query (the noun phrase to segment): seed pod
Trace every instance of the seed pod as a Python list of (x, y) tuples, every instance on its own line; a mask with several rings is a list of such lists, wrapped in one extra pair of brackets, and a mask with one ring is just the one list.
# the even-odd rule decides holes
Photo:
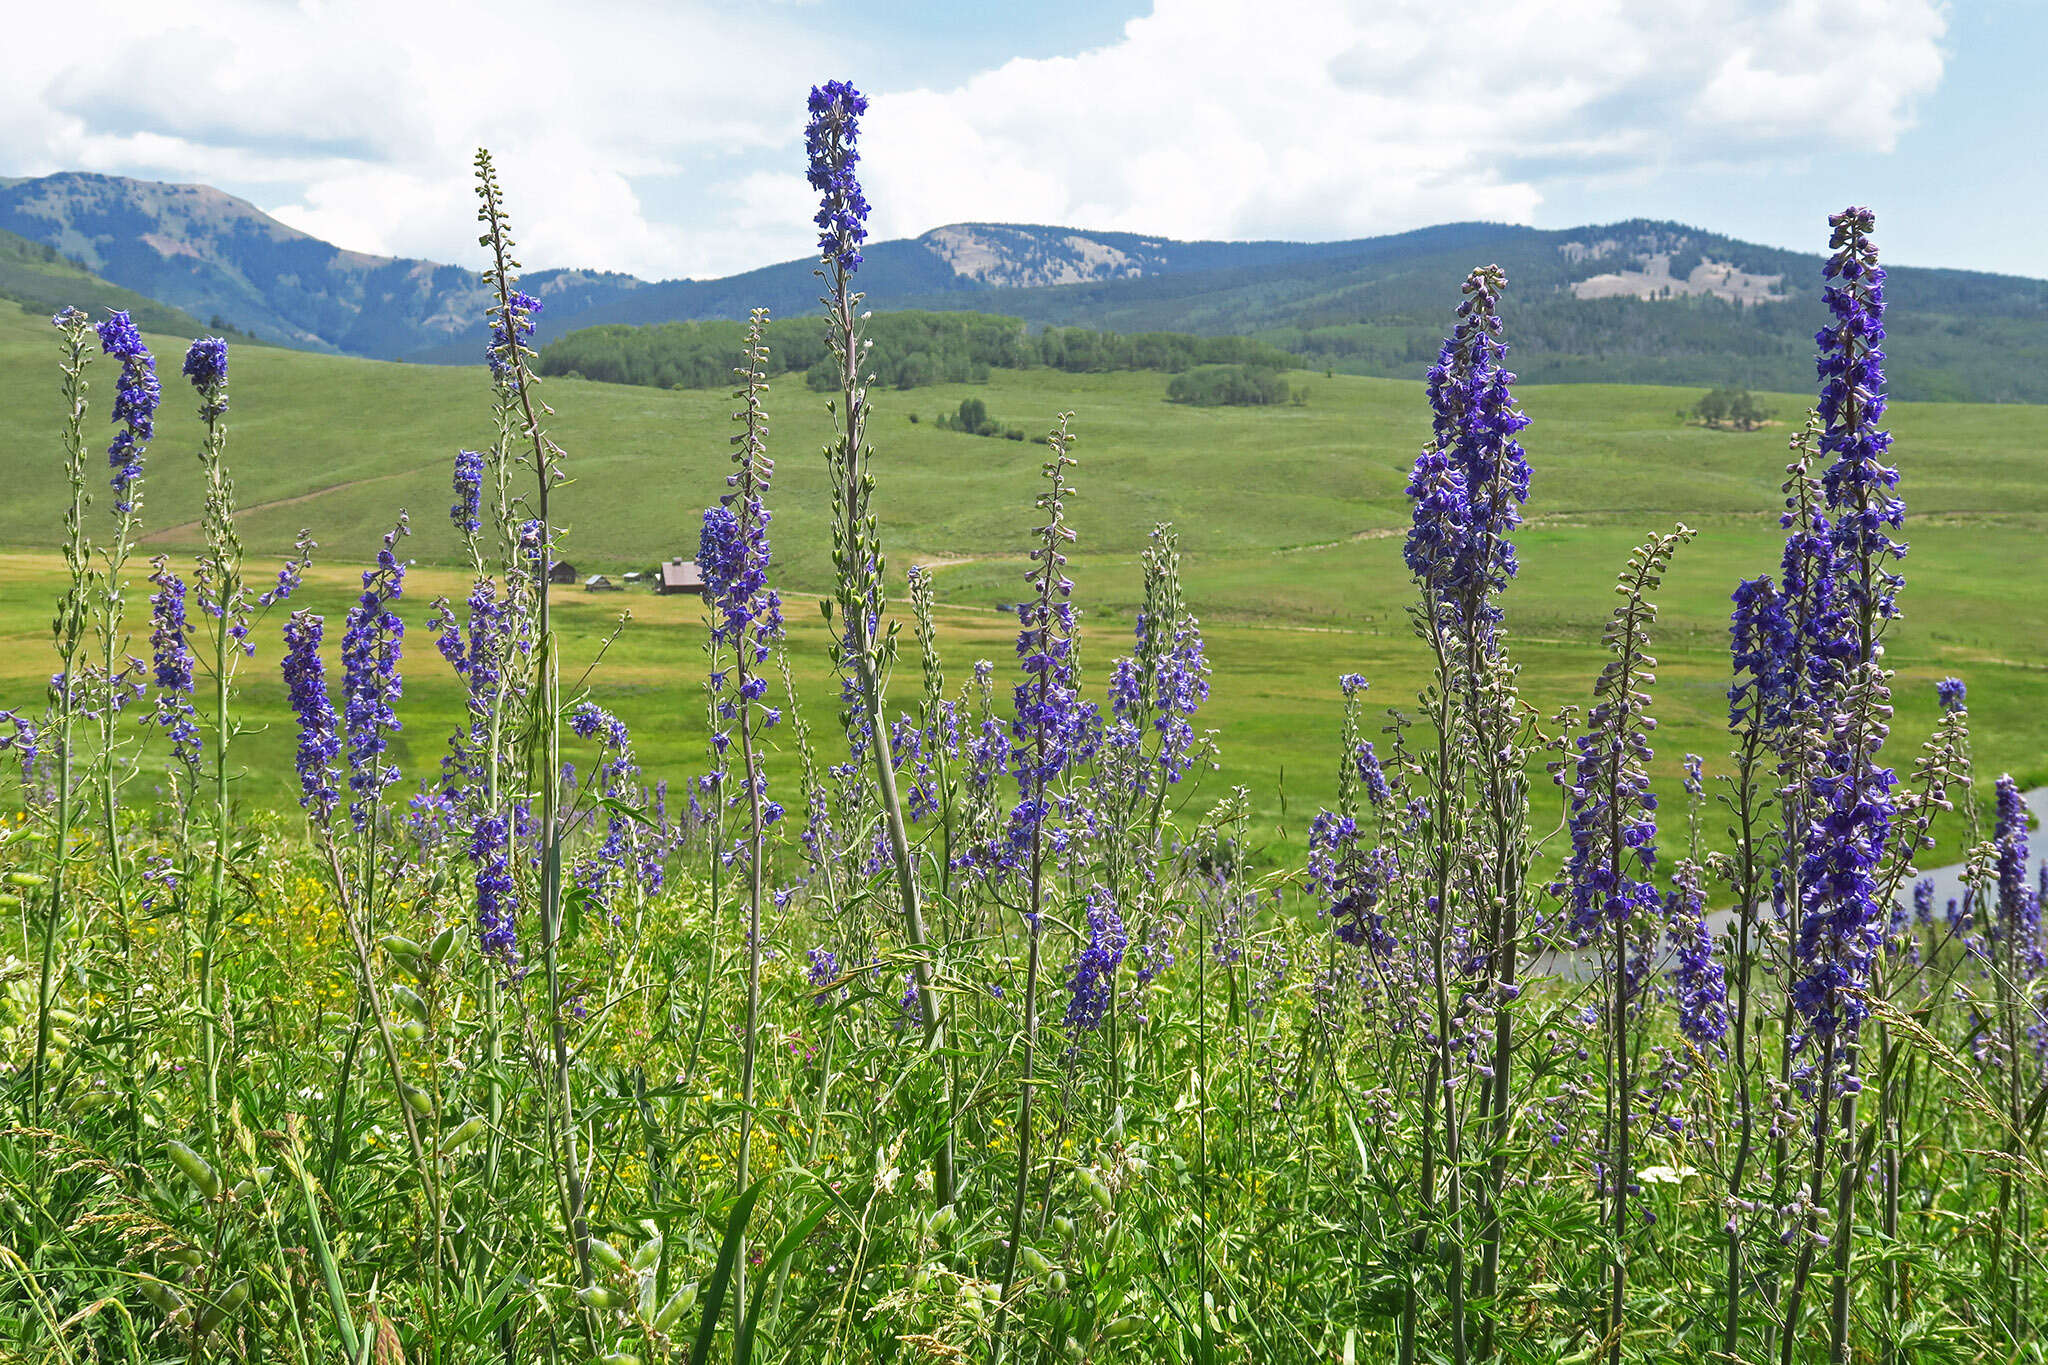
[(351, 1026), (354, 1022), (353, 1016), (339, 1012), (329, 1011), (321, 1014), (319, 1020), (320, 1025), (325, 1028), (345, 1028)]
[(425, 1002), (416, 992), (401, 984), (393, 984), (390, 988), (390, 994), (402, 1010), (418, 1022), (425, 1023), (428, 1018), (428, 1010)]
[(399, 1031), (402, 1037), (411, 1042), (419, 1042), (424, 1040), (427, 1035), (426, 1025), (417, 1020), (407, 1020), (400, 1026)]
[(1053, 1220), (1054, 1230), (1063, 1241), (1072, 1238), (1075, 1230), (1075, 1225), (1072, 1219), (1063, 1215), (1056, 1215)]
[(664, 1239), (657, 1234), (644, 1241), (631, 1258), (630, 1265), (635, 1271), (644, 1271), (654, 1266), (659, 1258)]
[(138, 1276), (138, 1288), (154, 1307), (167, 1316), (177, 1313), (184, 1307), (183, 1297), (176, 1288), (161, 1280), (147, 1274)]
[(190, 1178), (208, 1200), (217, 1197), (222, 1189), (219, 1177), (208, 1163), (189, 1147), (173, 1138), (167, 1141), (166, 1149), (173, 1162)]
[(487, 1125), (485, 1117), (481, 1115), (473, 1115), (459, 1125), (442, 1140), (441, 1147), (443, 1154), (453, 1154), (484, 1131)]
[(599, 1238), (591, 1238), (588, 1245), (591, 1257), (610, 1270), (616, 1271), (625, 1268), (625, 1257), (607, 1242)]
[(957, 1210), (951, 1203), (937, 1210), (929, 1221), (929, 1230), (934, 1237), (943, 1237), (954, 1227), (958, 1220)]
[(658, 1331), (667, 1331), (696, 1303), (698, 1295), (698, 1286), (694, 1281), (681, 1287), (656, 1314), (653, 1325)]
[(418, 959), (422, 950), (418, 942), (396, 933), (382, 936), (379, 941), (390, 955), (409, 966)]
[(652, 1273), (643, 1273), (639, 1277), (635, 1311), (642, 1320), (651, 1322), (654, 1315), (656, 1305), (655, 1298), (657, 1290), (657, 1276)]
[(401, 1090), (405, 1103), (418, 1114), (424, 1116), (432, 1113), (433, 1105), (431, 1096), (419, 1088), (408, 1084), (401, 1083)]
[(26, 888), (38, 888), (48, 884), (48, 878), (43, 874), (19, 870), (13, 870), (4, 874), (4, 882), (9, 885)]
[(1026, 1245), (1020, 1248), (1020, 1256), (1029, 1270), (1035, 1274), (1045, 1274), (1051, 1267), (1047, 1258), (1034, 1247)]
[(428, 960), (437, 967), (444, 961), (459, 936), (460, 925), (451, 924), (438, 933), (431, 942), (427, 950)]
[(610, 1289), (600, 1285), (594, 1285), (578, 1290), (577, 1298), (587, 1306), (596, 1309), (607, 1309), (614, 1306), (615, 1298)]
[(1147, 1320), (1138, 1316), (1127, 1316), (1113, 1321), (1102, 1328), (1100, 1335), (1107, 1339), (1116, 1339), (1136, 1333), (1147, 1325)]
[(244, 1277), (237, 1280), (220, 1296), (216, 1302), (201, 1313), (197, 1323), (198, 1332), (203, 1337), (246, 1305), (250, 1296), (249, 1281)]
[(1056, 1295), (1063, 1294), (1068, 1286), (1063, 1270), (1054, 1269), (1046, 1276), (1045, 1285), (1049, 1293)]

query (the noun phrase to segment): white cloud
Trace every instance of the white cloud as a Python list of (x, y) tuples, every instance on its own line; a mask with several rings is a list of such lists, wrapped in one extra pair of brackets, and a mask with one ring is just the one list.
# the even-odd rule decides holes
[[(862, 160), (878, 235), (905, 235), (966, 218), (1042, 222), (1193, 237), (1344, 237), (1470, 217), (1531, 222), (1552, 183), (1891, 145), (1943, 73), (1940, 0), (1473, 0), (1452, 12), (1434, 0), (1158, 0), (1113, 43), (1074, 56), (1013, 60), (954, 87), (875, 91)], [(6, 174), (90, 169), (238, 187), (289, 223), (351, 249), (476, 262), (468, 166), (477, 144), (495, 148), (528, 265), (580, 264), (656, 277), (721, 274), (805, 253), (813, 239), (801, 169), (802, 97), (812, 80), (849, 73), (849, 22), (798, 4), (737, 8), (710, 0), (639, 0), (571, 8), (546, 1), (220, 0), (201, 11), (138, 7), (120, 0), (73, 0), (16, 16), (15, 78), (0, 86)]]
[[(635, 181), (674, 175), (715, 151), (725, 158), (787, 150), (801, 132), (806, 75), (836, 60), (824, 37), (773, 7), (743, 13), (707, 0), (642, 0), (573, 9), (544, 0), (438, 3), (428, 0), (216, 0), (204, 17), (106, 0), (82, 0), (17, 16), (30, 30), (16, 77), (0, 89), (0, 125), (10, 128), (4, 170), (15, 175), (81, 169), (236, 185), (286, 222), (352, 249), (470, 262), (478, 257), (468, 170), (476, 146), (493, 147), (528, 264), (590, 264), (658, 277), (722, 272), (754, 263), (765, 242), (784, 254), (801, 253), (811, 239), (801, 218), (779, 234), (693, 233), (646, 211)], [(723, 167), (697, 197), (710, 209), (743, 197), (745, 169)]]
[(1530, 222), (1550, 177), (1628, 175), (1700, 161), (1782, 156), (1803, 147), (1888, 149), (1941, 76), (1943, 20), (1937, 0), (1714, 0), (1497, 0), (1446, 11), (1439, 0), (1298, 0), (1285, 6), (1236, 0), (1158, 0), (1151, 14), (1128, 23), (1122, 41), (1075, 57), (1012, 62), (948, 91), (922, 90), (875, 100), (866, 163), (880, 230), (891, 235), (963, 218), (1077, 224), (1190, 237), (1345, 237), (1468, 217)]

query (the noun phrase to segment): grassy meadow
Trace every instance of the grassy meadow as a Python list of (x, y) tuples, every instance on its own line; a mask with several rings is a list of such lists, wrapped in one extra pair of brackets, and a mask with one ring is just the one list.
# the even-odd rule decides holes
[[(0, 698), (17, 807), (0, 817), (0, 1359), (315, 1365), (2042, 1363), (2048, 948), (2016, 787), (1991, 821), (1935, 823), (1936, 863), (1973, 844), (1975, 898), (1894, 917), (1917, 822), (1997, 773), (2048, 781), (2048, 442), (2023, 406), (1901, 405), (1890, 412), (1912, 543), (1904, 620), (1801, 599), (1745, 663), (1755, 703), (1728, 760), (1731, 592), (1776, 570), (1787, 442), (1806, 400), (1770, 394), (1761, 431), (1689, 422), (1695, 390), (1618, 386), (1522, 387), (1533, 494), (1500, 599), (1469, 531), (1500, 504), (1516, 455), (1489, 332), (1497, 277), (1476, 270), (1447, 357), (1460, 425), (1421, 501), (1441, 547), (1428, 571), (1432, 649), (1410, 619), (1410, 466), (1430, 438), (1420, 382), (1293, 373), (1307, 400), (1261, 409), (1165, 402), (1165, 375), (998, 372), (989, 382), (873, 394), (872, 465), (820, 396), (785, 376), (768, 395), (773, 556), (752, 493), (766, 473), (751, 438), (707, 541), (721, 616), (706, 601), (567, 588), (526, 597), (519, 564), (497, 565), (468, 610), (467, 679), (441, 659), (427, 621), (471, 583), (448, 507), (496, 546), (553, 546), (581, 575), (690, 555), (732, 461), (735, 396), (559, 380), (540, 388), (565, 478), (548, 514), (450, 486), (454, 456), (533, 396), (523, 351), (445, 370), (237, 347), (225, 436), (178, 375), (184, 338), (152, 337), (166, 403), (150, 448), (143, 533), (122, 586), (82, 574), (78, 602), (124, 593), (129, 652), (159, 652), (155, 696), (117, 717), (87, 663), (51, 690), (70, 489), (50, 329), (0, 315)], [(231, 469), (248, 583), (262, 585), (303, 527), (321, 546), (290, 606), (253, 636), (232, 703), (179, 642), (232, 538), (199, 523)], [(886, 700), (865, 604), (932, 571), (942, 688), (904, 604)], [(558, 467), (537, 423), (510, 420), (467, 488), (548, 487)], [(403, 693), (369, 565), (401, 507)], [(1000, 426), (1042, 430), (1071, 412), (1078, 466), (1046, 444), (943, 430), (970, 393)], [(194, 582), (191, 617), (153, 643), (146, 576), (160, 553)], [(114, 366), (93, 368), (86, 451), (103, 542), (105, 416)], [(813, 141), (848, 147), (857, 91), (812, 92)], [(757, 569), (778, 586), (796, 706), (784, 708), (767, 661), (778, 644)], [(843, 258), (827, 256), (837, 355), (859, 355)], [(201, 751), (176, 780), (160, 729), (197, 702)], [(653, 781), (703, 797), (687, 819), (649, 819)], [(488, 244), (507, 240), (488, 155), (477, 160)], [(874, 578), (863, 498), (872, 472), (887, 580)], [(520, 336), (521, 297), (501, 274), (500, 336)], [(1836, 537), (1809, 562), (1883, 568)], [(1829, 507), (1870, 509), (1883, 490), (1832, 486)], [(1704, 755), (1710, 776), (1681, 796), (1681, 763)]]
[[(1420, 382), (1305, 374), (1306, 407), (1200, 409), (1166, 403), (1160, 373), (997, 372), (989, 383), (877, 393), (874, 423), (880, 518), (893, 581), (912, 563), (935, 565), (942, 645), (956, 682), (976, 658), (1009, 659), (1015, 625), (996, 609), (1020, 596), (1041, 445), (941, 431), (933, 419), (972, 392), (1001, 420), (1039, 430), (1068, 408), (1079, 436), (1073, 572), (1089, 658), (1123, 653), (1140, 592), (1138, 551), (1157, 520), (1180, 528), (1187, 602), (1203, 622), (1215, 673), (1203, 723), (1219, 732), (1222, 763), (1211, 788), (1249, 787), (1261, 843), (1298, 849), (1310, 814), (1333, 793), (1339, 673), (1365, 672), (1377, 705), (1410, 706), (1427, 667), (1404, 613), (1413, 593), (1402, 555), (1407, 470), (1429, 427)], [(1527, 698), (1544, 713), (1587, 700), (1614, 576), (1643, 535), (1682, 520), (1701, 532), (1680, 554), (1660, 598), (1658, 781), (1674, 790), (1681, 755), (1724, 751), (1728, 595), (1738, 578), (1775, 570), (1784, 447), (1804, 398), (1768, 396), (1776, 424), (1747, 434), (1690, 424), (1688, 389), (1577, 384), (1520, 389), (1534, 474), (1518, 578), (1506, 598)], [(253, 564), (283, 552), (302, 526), (321, 542), (307, 603), (337, 620), (396, 508), (411, 512), (406, 693), (396, 751), (409, 774), (433, 770), (459, 710), (459, 687), (423, 628), (433, 597), (466, 592), (446, 514), (453, 451), (486, 440), (488, 386), (479, 369), (426, 368), (245, 347), (236, 349), (229, 457)], [(1897, 738), (1916, 745), (1934, 719), (1933, 680), (1954, 673), (1970, 683), (1980, 765), (2035, 783), (2048, 777), (2048, 618), (2048, 439), (2037, 407), (1903, 403), (1889, 412), (1909, 511), (1906, 618), (1888, 644), (1899, 677)], [(584, 573), (617, 573), (695, 550), (700, 510), (723, 491), (732, 400), (720, 391), (658, 391), (557, 378), (543, 388), (573, 481), (559, 494), (566, 558)], [(0, 312), (0, 413), (9, 482), (0, 527), (0, 699), (33, 704), (48, 673), (48, 611), (63, 578), (54, 546), (64, 491), (56, 437), (55, 337), (41, 320)], [(703, 608), (694, 599), (573, 589), (557, 597), (570, 678), (614, 635), (589, 693), (631, 725), (649, 773), (680, 780), (704, 767)], [(830, 580), (825, 400), (790, 374), (769, 395), (778, 584), (790, 598), (792, 666), (806, 696), (832, 685), (815, 597)], [(168, 362), (165, 404), (151, 452), (133, 611), (146, 654), (146, 554), (185, 558), (199, 543), (198, 419)], [(239, 799), (253, 807), (289, 804), (292, 738), (272, 637), (244, 673), (243, 714), (262, 730), (243, 745)], [(91, 372), (103, 404), (113, 375), (104, 363)], [(181, 339), (151, 337), (160, 357), (181, 354)]]

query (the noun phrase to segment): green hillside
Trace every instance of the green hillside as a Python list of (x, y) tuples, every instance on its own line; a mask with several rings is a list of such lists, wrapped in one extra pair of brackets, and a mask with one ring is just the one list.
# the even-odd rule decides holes
[(0, 229), (0, 300), (15, 303), (21, 312), (44, 317), (67, 305), (95, 310), (126, 309), (145, 330), (192, 335), (204, 329), (200, 322), (185, 312), (106, 281), (64, 257), (53, 248)]
[[(1222, 731), (1225, 781), (1264, 792), (1266, 829), (1292, 841), (1330, 785), (1338, 673), (1365, 671), (1385, 705), (1411, 699), (1424, 667), (1402, 615), (1411, 591), (1401, 552), (1407, 470), (1429, 427), (1419, 382), (1295, 372), (1306, 406), (1203, 408), (1167, 402), (1165, 373), (1073, 374), (1037, 369), (876, 397), (878, 504), (893, 577), (917, 561), (935, 564), (953, 676), (977, 656), (1007, 661), (1010, 629), (993, 609), (1018, 597), (1042, 446), (938, 430), (934, 418), (974, 394), (997, 421), (1041, 432), (1063, 408), (1077, 413), (1076, 581), (1096, 661), (1121, 649), (1139, 589), (1136, 553), (1155, 520), (1181, 526), (1190, 602), (1206, 623), (1218, 676), (1206, 722)], [(1773, 569), (1785, 439), (1804, 399), (1767, 396), (1777, 423), (1753, 434), (1704, 430), (1678, 414), (1697, 394), (1668, 388), (1583, 385), (1523, 387), (1535, 480), (1518, 581), (1508, 596), (1529, 699), (1546, 712), (1587, 697), (1613, 576), (1641, 535), (1682, 518), (1703, 532), (1681, 555), (1662, 597), (1659, 774), (1670, 778), (1682, 753), (1723, 748), (1727, 600), (1736, 578)], [(2048, 632), (2048, 413), (2019, 405), (1901, 404), (1891, 410), (1912, 542), (1905, 619), (1888, 648), (1902, 681), (1897, 733), (1908, 750), (1929, 726), (1932, 680), (1954, 672), (1970, 681), (1983, 763), (2037, 776), (2048, 771), (2048, 673), (2038, 643)], [(413, 513), (411, 552), (424, 566), (451, 561), (449, 469), (455, 450), (488, 438), (488, 385), (479, 369), (405, 366), (263, 348), (236, 352), (229, 450), (251, 551), (274, 555), (305, 525), (322, 544), (321, 606), (342, 610), (349, 580), (401, 506)], [(701, 509), (723, 491), (731, 401), (716, 390), (667, 391), (555, 378), (545, 390), (573, 480), (558, 496), (568, 558), (584, 572), (616, 572), (694, 550)], [(0, 705), (31, 700), (47, 667), (48, 604), (57, 584), (53, 546), (64, 496), (57, 438), (54, 332), (40, 319), (0, 312), (0, 422), (11, 495), (0, 506), (0, 594)], [(678, 777), (701, 765), (700, 612), (694, 601), (568, 592), (569, 658), (592, 654), (622, 609), (634, 614), (594, 686), (641, 733), (649, 769)], [(800, 679), (824, 685), (823, 641), (807, 594), (827, 585), (830, 553), (823, 398), (789, 375), (770, 394), (776, 469), (774, 548), (792, 604)], [(174, 367), (183, 338), (155, 337), (168, 396), (149, 464), (146, 552), (196, 546), (198, 423)], [(423, 624), (432, 593), (461, 591), (455, 573), (421, 571), (410, 604), (407, 748), (415, 770), (435, 762), (459, 702)], [(269, 645), (251, 673), (255, 713), (277, 722), (251, 746), (250, 799), (278, 800), (290, 771), (288, 729)], [(94, 428), (102, 428), (111, 372), (94, 368)]]

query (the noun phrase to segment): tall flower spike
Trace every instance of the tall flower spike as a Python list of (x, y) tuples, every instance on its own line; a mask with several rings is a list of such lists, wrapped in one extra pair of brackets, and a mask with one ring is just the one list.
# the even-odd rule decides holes
[(1896, 596), (1904, 581), (1885, 564), (1904, 557), (1906, 547), (1887, 533), (1901, 526), (1905, 505), (1896, 495), (1898, 470), (1883, 463), (1893, 438), (1878, 426), (1887, 405), (1884, 372), (1884, 273), (1870, 235), (1876, 220), (1869, 209), (1853, 207), (1830, 217), (1832, 255), (1826, 264), (1824, 298), (1831, 321), (1816, 333), (1821, 391), (1817, 410), (1823, 425), (1819, 449), (1823, 458), (1830, 460), (1821, 480), (1833, 521), (1838, 552), (1863, 570), (1843, 586), (1852, 606), (1886, 620), (1896, 613)]
[(151, 597), (152, 619), (151, 641), (153, 650), (156, 711), (153, 720), (168, 732), (174, 758), (190, 771), (196, 770), (202, 744), (192, 701), (195, 665), (191, 647), (186, 585), (170, 567), (166, 556), (153, 559), (150, 581), (157, 590)]
[(96, 327), (103, 352), (119, 360), (122, 366), (110, 418), (123, 426), (108, 449), (109, 465), (113, 472), (110, 483), (117, 496), (114, 510), (125, 516), (135, 509), (134, 487), (142, 480), (145, 447), (153, 436), (154, 417), (161, 401), (161, 390), (153, 358), (126, 310), (117, 310)]
[(862, 262), (860, 247), (867, 237), (865, 222), (870, 209), (853, 170), (859, 159), (856, 147), (860, 116), (866, 113), (869, 102), (847, 81), (832, 81), (812, 89), (809, 99), (810, 120), (806, 130), (809, 184), (822, 198), (815, 220), (820, 230), (819, 247), (824, 259), (852, 273)]
[(343, 749), (336, 716), (326, 682), (321, 651), (324, 619), (302, 610), (293, 613), (282, 630), (286, 650), (282, 671), (299, 729), (296, 765), (301, 787), (301, 805), (309, 811), (316, 825), (326, 828), (339, 801), (337, 760)]
[(1507, 352), (1498, 306), (1507, 276), (1497, 265), (1474, 269), (1463, 284), (1456, 322), (1427, 378), (1434, 423), (1431, 446), (1418, 461), (1409, 491), (1416, 504), (1409, 554), (1411, 568), (1443, 603), (1477, 626), (1490, 626), (1500, 614), (1491, 600), (1518, 571), (1510, 533), (1519, 525), (1530, 482), (1529, 465), (1516, 437), (1530, 422), (1515, 406), (1511, 388), (1516, 377), (1501, 366)]
[(1013, 765), (1021, 797), (1010, 818), (1009, 837), (1013, 850), (1026, 850), (1051, 816), (1050, 790), (1081, 753), (1088, 728), (1087, 714), (1079, 698), (1076, 671), (1076, 620), (1065, 549), (1075, 538), (1064, 517), (1065, 498), (1074, 490), (1066, 482), (1066, 471), (1073, 466), (1067, 424), (1072, 414), (1063, 414), (1047, 440), (1053, 455), (1043, 466), (1047, 486), (1036, 502), (1047, 521), (1035, 531), (1039, 542), (1030, 553), (1034, 564), (1025, 576), (1035, 593), (1017, 607), (1021, 627), (1016, 647), (1024, 677), (1014, 686)]
[(1821, 392), (1816, 411), (1819, 454), (1832, 459), (1819, 480), (1830, 525), (1815, 522), (1839, 597), (1807, 614), (1801, 625), (1810, 657), (1840, 681), (1839, 717), (1819, 767), (1808, 779), (1809, 814), (1803, 840), (1801, 918), (1792, 998), (1815, 1036), (1846, 1026), (1852, 1033), (1870, 1011), (1865, 996), (1891, 917), (1879, 882), (1895, 814), (1896, 773), (1876, 761), (1889, 732), (1890, 698), (1878, 637), (1894, 615), (1902, 578), (1889, 566), (1905, 555), (1905, 547), (1887, 534), (1902, 523), (1904, 508), (1896, 493), (1898, 472), (1882, 463), (1892, 438), (1876, 426), (1885, 408), (1883, 365), (1883, 273), (1869, 235), (1875, 219), (1867, 209), (1852, 208), (1830, 217), (1832, 254), (1824, 268), (1830, 324), (1816, 334)]
[(402, 728), (393, 704), (403, 691), (399, 668), (405, 624), (390, 607), (402, 595), (407, 563), (398, 558), (395, 547), (410, 530), (403, 512), (393, 530), (385, 535), (376, 568), (363, 572), (363, 592), (348, 615), (342, 644), (344, 715), (344, 733), (347, 740), (352, 819), (357, 829), (366, 828), (374, 817), (383, 790), (400, 778), (399, 769), (388, 761), (389, 735)]
[(2041, 908), (2035, 887), (2030, 886), (2028, 830), (2032, 818), (2015, 780), (2009, 774), (2000, 776), (1996, 785), (1996, 817), (1993, 840), (1997, 851), (1997, 920), (1993, 929), (1999, 942), (2012, 944), (2016, 964), (2027, 979), (2040, 974), (2043, 966), (2043, 945), (2041, 939)]

